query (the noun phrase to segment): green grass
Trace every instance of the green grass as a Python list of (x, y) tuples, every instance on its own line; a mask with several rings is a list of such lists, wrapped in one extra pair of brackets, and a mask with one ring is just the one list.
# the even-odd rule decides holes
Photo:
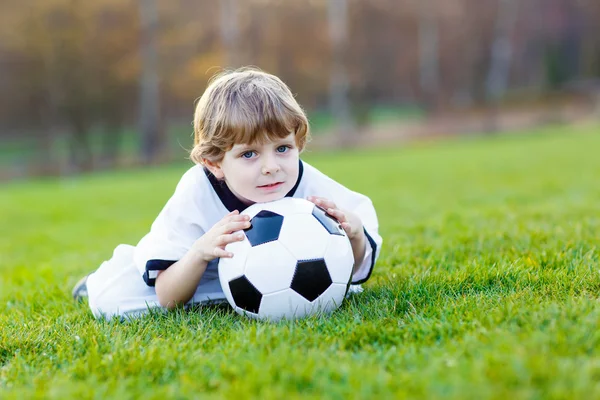
[(75, 281), (110, 256), (117, 243), (137, 243), (171, 193), (187, 164), (151, 170), (111, 173), (71, 179), (13, 183), (0, 190), (0, 271), (0, 398), (222, 398), (413, 398), (600, 398), (600, 249), (600, 127), (581, 127), (555, 127), (520, 135), (455, 140), (401, 148), (324, 154), (307, 152), (305, 159), (348, 186), (371, 196), (377, 208), (385, 243), (376, 269), (363, 294), (353, 298), (329, 317), (273, 324), (246, 320), (224, 307), (149, 316), (131, 323), (95, 322), (87, 308), (70, 300), (70, 290)]

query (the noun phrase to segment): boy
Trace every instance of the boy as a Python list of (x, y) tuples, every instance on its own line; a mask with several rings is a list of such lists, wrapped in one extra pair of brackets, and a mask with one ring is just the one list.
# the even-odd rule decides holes
[[(74, 298), (89, 297), (89, 305), (96, 318), (129, 317), (142, 315), (152, 308), (171, 309), (180, 304), (206, 303), (226, 300), (218, 278), (218, 258), (234, 256), (226, 250), (227, 244), (244, 239), (240, 230), (250, 227), (249, 219), (239, 213), (253, 203), (273, 201), (287, 196), (305, 198), (326, 209), (328, 213), (339, 221), (351, 241), (355, 262), (352, 278), (352, 285), (359, 285), (369, 278), (381, 246), (376, 213), (371, 202), (366, 196), (351, 191), (301, 160), (299, 156), (310, 136), (307, 118), (287, 86), (278, 77), (253, 69), (243, 69), (221, 74), (213, 79), (197, 104), (194, 120), (195, 145), (190, 156), (196, 164), (183, 175), (174, 193), (153, 223), (150, 231), (136, 246), (118, 245), (112, 258), (101, 265), (99, 269), (80, 281), (73, 290)], [(361, 286), (354, 286), (356, 292)]]

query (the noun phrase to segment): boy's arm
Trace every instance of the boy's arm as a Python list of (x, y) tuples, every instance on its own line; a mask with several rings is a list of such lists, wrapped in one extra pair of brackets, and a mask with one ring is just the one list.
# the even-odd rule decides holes
[[(382, 238), (379, 234), (379, 225), (376, 211), (371, 200), (366, 196), (360, 193), (352, 191), (311, 166), (303, 162), (307, 181), (310, 182), (305, 190), (305, 194), (309, 197), (320, 197), (327, 200), (331, 200), (342, 211), (350, 217), (354, 216), (359, 222), (350, 222), (354, 231), (353, 235), (361, 239), (351, 239), (355, 261), (351, 284), (361, 284), (369, 279), (381, 250)], [(337, 217), (335, 213), (331, 216)]]
[(371, 248), (371, 242), (367, 239), (370, 237), (365, 228), (359, 215), (351, 211), (341, 209), (332, 201), (325, 198), (313, 196), (309, 196), (308, 200), (313, 202), (320, 207), (326, 210), (326, 212), (338, 221), (346, 233), (352, 246), (354, 262), (353, 271), (353, 284), (357, 275), (363, 275), (362, 270), (370, 271), (372, 264), (369, 267), (370, 258), (365, 256), (370, 255), (377, 250)]
[(196, 252), (190, 250), (178, 261), (173, 264), (167, 269), (158, 272), (155, 283), (155, 289), (160, 305), (171, 310), (179, 304), (185, 304), (192, 298), (203, 275), (206, 270), (208, 263), (202, 259)]
[(355, 261), (352, 276), (356, 275), (360, 270), (363, 265), (362, 259), (364, 260), (367, 249), (367, 241), (366, 236), (363, 231), (359, 236), (351, 240), (351, 247), (352, 245), (354, 259)]
[(171, 265), (168, 269), (158, 272), (155, 284), (155, 288), (158, 299), (162, 306), (171, 309), (178, 305), (187, 303), (193, 296), (209, 262), (217, 258), (230, 258), (234, 255), (224, 249), (227, 245), (234, 242), (244, 240), (245, 235), (239, 231), (250, 227), (249, 216), (239, 214), (237, 210), (228, 214), (216, 224), (205, 234), (195, 241), (188, 252), (178, 261)]
[(358, 215), (350, 211), (338, 209), (334, 203), (324, 199), (316, 200), (317, 204), (327, 207), (327, 212), (339, 221), (346, 233), (350, 241), (352, 248), (355, 262), (353, 268), (353, 276), (358, 273), (363, 265), (368, 243), (364, 227), (362, 221)]
[(375, 263), (379, 256), (383, 240), (379, 233), (378, 221), (375, 209), (371, 201), (368, 197), (361, 195), (361, 199), (350, 212), (355, 215), (360, 219), (361, 223), (362, 236), (364, 240), (362, 247), (363, 251), (362, 255), (355, 252), (355, 267), (351, 284), (359, 284), (363, 283), (369, 279), (374, 267)]

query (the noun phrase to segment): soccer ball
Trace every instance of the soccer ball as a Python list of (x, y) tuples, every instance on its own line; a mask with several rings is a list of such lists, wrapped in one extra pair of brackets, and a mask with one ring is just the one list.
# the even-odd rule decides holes
[(245, 240), (229, 244), (226, 249), (234, 254), (234, 258), (221, 258), (218, 265), (220, 283), (230, 305), (239, 313), (253, 318), (275, 320), (284, 319), (296, 319), (317, 313), (329, 313), (340, 306), (349, 288), (354, 259), (350, 242), (340, 224), (323, 210), (307, 200), (294, 198), (285, 198), (274, 202), (255, 204), (249, 207), (242, 213), (250, 216), (251, 228), (245, 230)]

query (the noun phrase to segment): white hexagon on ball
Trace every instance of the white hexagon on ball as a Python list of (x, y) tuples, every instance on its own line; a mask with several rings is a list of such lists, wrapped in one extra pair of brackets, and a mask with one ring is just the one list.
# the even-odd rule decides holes
[(279, 236), (279, 240), (292, 254), (298, 260), (306, 260), (323, 258), (331, 235), (312, 214), (295, 214), (286, 217)]
[(342, 303), (345, 297), (347, 290), (347, 284), (333, 283), (327, 290), (312, 303), (314, 307), (323, 313), (329, 313), (333, 311), (339, 307)]
[(248, 215), (252, 218), (261, 211), (266, 210), (281, 215), (285, 215), (304, 214), (302, 213), (310, 214), (315, 206), (314, 203), (304, 199), (288, 197), (282, 199), (277, 201), (265, 203), (256, 203), (244, 210), (241, 214)]
[(333, 283), (347, 284), (351, 277), (352, 268), (354, 264), (354, 257), (351, 245), (347, 236), (331, 235), (329, 245), (325, 253), (324, 258)]
[(280, 241), (274, 241), (250, 248), (247, 254), (246, 263), (244, 273), (248, 279), (263, 295), (289, 288), (293, 277), (297, 261), (295, 257), (282, 245)]
[(297, 293), (290, 289), (286, 289), (278, 292), (263, 296), (259, 312), (259, 318), (265, 318), (275, 321), (281, 319), (296, 319), (304, 317), (311, 312), (312, 306), (309, 301)]

